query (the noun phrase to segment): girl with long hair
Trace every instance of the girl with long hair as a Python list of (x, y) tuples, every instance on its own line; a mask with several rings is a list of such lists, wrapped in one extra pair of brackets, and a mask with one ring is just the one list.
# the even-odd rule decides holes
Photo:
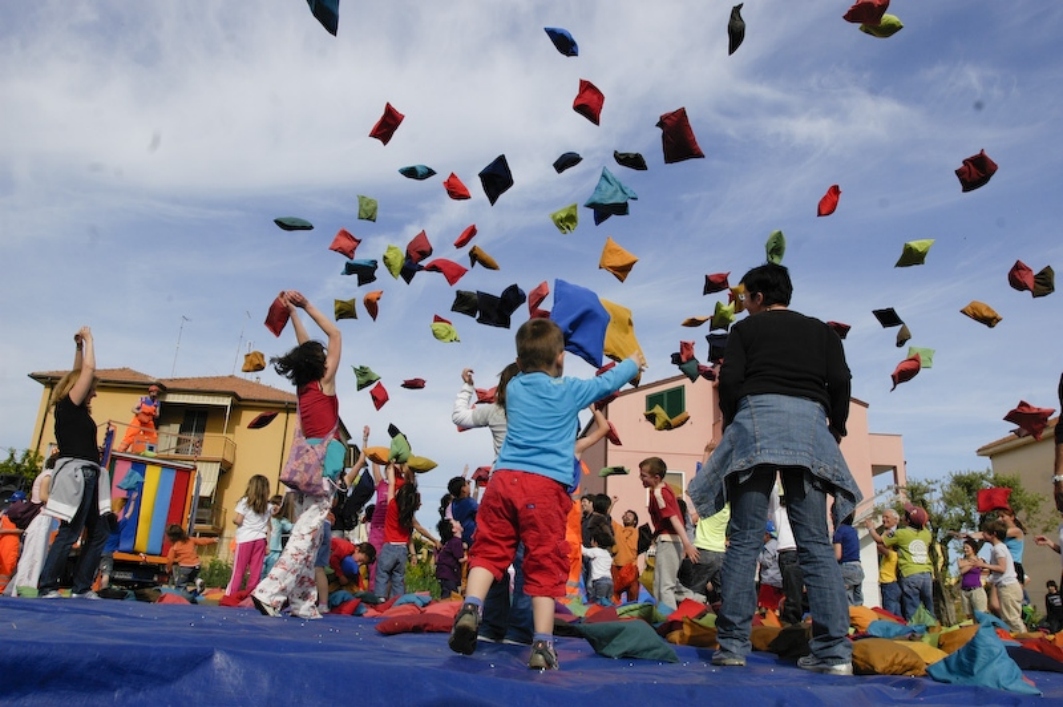
[[(234, 595), (241, 591), (251, 592), (256, 588), (262, 576), (262, 570), (267, 549), (271, 515), (269, 502), (270, 496), (269, 480), (264, 475), (256, 474), (250, 478), (244, 495), (238, 502), (234, 513), (233, 522), (237, 527), (235, 538), (236, 550), (232, 577), (226, 590), (226, 595)], [(249, 571), (246, 588), (243, 588), (245, 571)]]
[(114, 518), (111, 508), (109, 472), (101, 467), (96, 424), (91, 416), (90, 403), (96, 393), (97, 379), (93, 335), (86, 325), (75, 334), (76, 351), (73, 369), (61, 378), (52, 396), (52, 403), (55, 408), (55, 431), (59, 453), (52, 479), (49, 497), (44, 512), (60, 520), (60, 528), (46, 558), (39, 580), (39, 595), (44, 598), (58, 598), (60, 577), (72, 546), (86, 529), (88, 538), (81, 550), (73, 579), (72, 596), (94, 599), (98, 598), (92, 587), (109, 530), (107, 517)]
[[(339, 403), (336, 394), (335, 379), (341, 357), (342, 339), (337, 326), (297, 291), (281, 292), (280, 299), (288, 308), (298, 345), (285, 355), (271, 360), (276, 371), (296, 385), (299, 423), (308, 443), (313, 444), (329, 439), (323, 463), (323, 477), (334, 480), (342, 472), (347, 447), (336, 437), (339, 420)], [(323, 525), (330, 507), (330, 496), (297, 494), (295, 502), (296, 521), (280, 559), (252, 594), (253, 603), (264, 614), (276, 617), (287, 600), (293, 616), (318, 620), (322, 616), (317, 608), (317, 591), (314, 562), (323, 535)], [(327, 337), (326, 345), (310, 339), (298, 313), (302, 308)]]

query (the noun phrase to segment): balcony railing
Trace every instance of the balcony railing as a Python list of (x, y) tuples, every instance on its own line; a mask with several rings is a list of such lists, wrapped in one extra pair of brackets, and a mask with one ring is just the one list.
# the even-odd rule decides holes
[(228, 469), (235, 463), (236, 445), (232, 438), (226, 435), (208, 434), (193, 436), (159, 432), (156, 453), (170, 457), (177, 458), (218, 460)]

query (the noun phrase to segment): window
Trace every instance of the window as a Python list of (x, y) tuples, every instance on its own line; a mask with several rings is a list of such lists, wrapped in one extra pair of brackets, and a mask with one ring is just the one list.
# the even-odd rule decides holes
[(686, 411), (685, 410), (685, 386), (681, 386), (656, 393), (651, 393), (646, 396), (646, 412), (651, 411), (655, 406), (660, 406), (671, 419)]
[(207, 423), (208, 411), (203, 409), (190, 409), (185, 411), (179, 430), (179, 435), (176, 454), (195, 456), (201, 448)]

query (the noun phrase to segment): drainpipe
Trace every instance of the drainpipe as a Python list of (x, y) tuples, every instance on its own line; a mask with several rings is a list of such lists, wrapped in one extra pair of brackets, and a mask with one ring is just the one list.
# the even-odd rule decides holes
[(289, 426), (290, 410), (289, 403), (285, 401), (284, 409), (285, 413), (284, 420), (284, 430), (282, 434), (280, 454), (279, 453), (277, 476), (278, 491), (281, 491), (279, 479), (285, 462), (284, 449)]

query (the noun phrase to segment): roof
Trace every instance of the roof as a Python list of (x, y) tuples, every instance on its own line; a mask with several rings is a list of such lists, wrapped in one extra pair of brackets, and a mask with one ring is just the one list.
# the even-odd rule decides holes
[(1006, 436), (984, 445), (976, 450), (977, 456), (991, 457), (995, 454), (1010, 450), (1016, 447), (1039, 442), (1052, 442), (1051, 432), (1059, 422), (1060, 417), (1058, 416), (1049, 420), (1040, 440), (1035, 440), (1032, 436), (1024, 434), (1016, 434), (1017, 430)]
[[(232, 375), (182, 378), (156, 378), (132, 369), (124, 367), (112, 369), (100, 369), (95, 373), (103, 383), (118, 387), (145, 387), (155, 383), (167, 393), (187, 392), (230, 394), (241, 400), (274, 403), (296, 403), (296, 397), (294, 393)], [(69, 371), (63, 370), (30, 373), (30, 377), (43, 385), (54, 383)]]

